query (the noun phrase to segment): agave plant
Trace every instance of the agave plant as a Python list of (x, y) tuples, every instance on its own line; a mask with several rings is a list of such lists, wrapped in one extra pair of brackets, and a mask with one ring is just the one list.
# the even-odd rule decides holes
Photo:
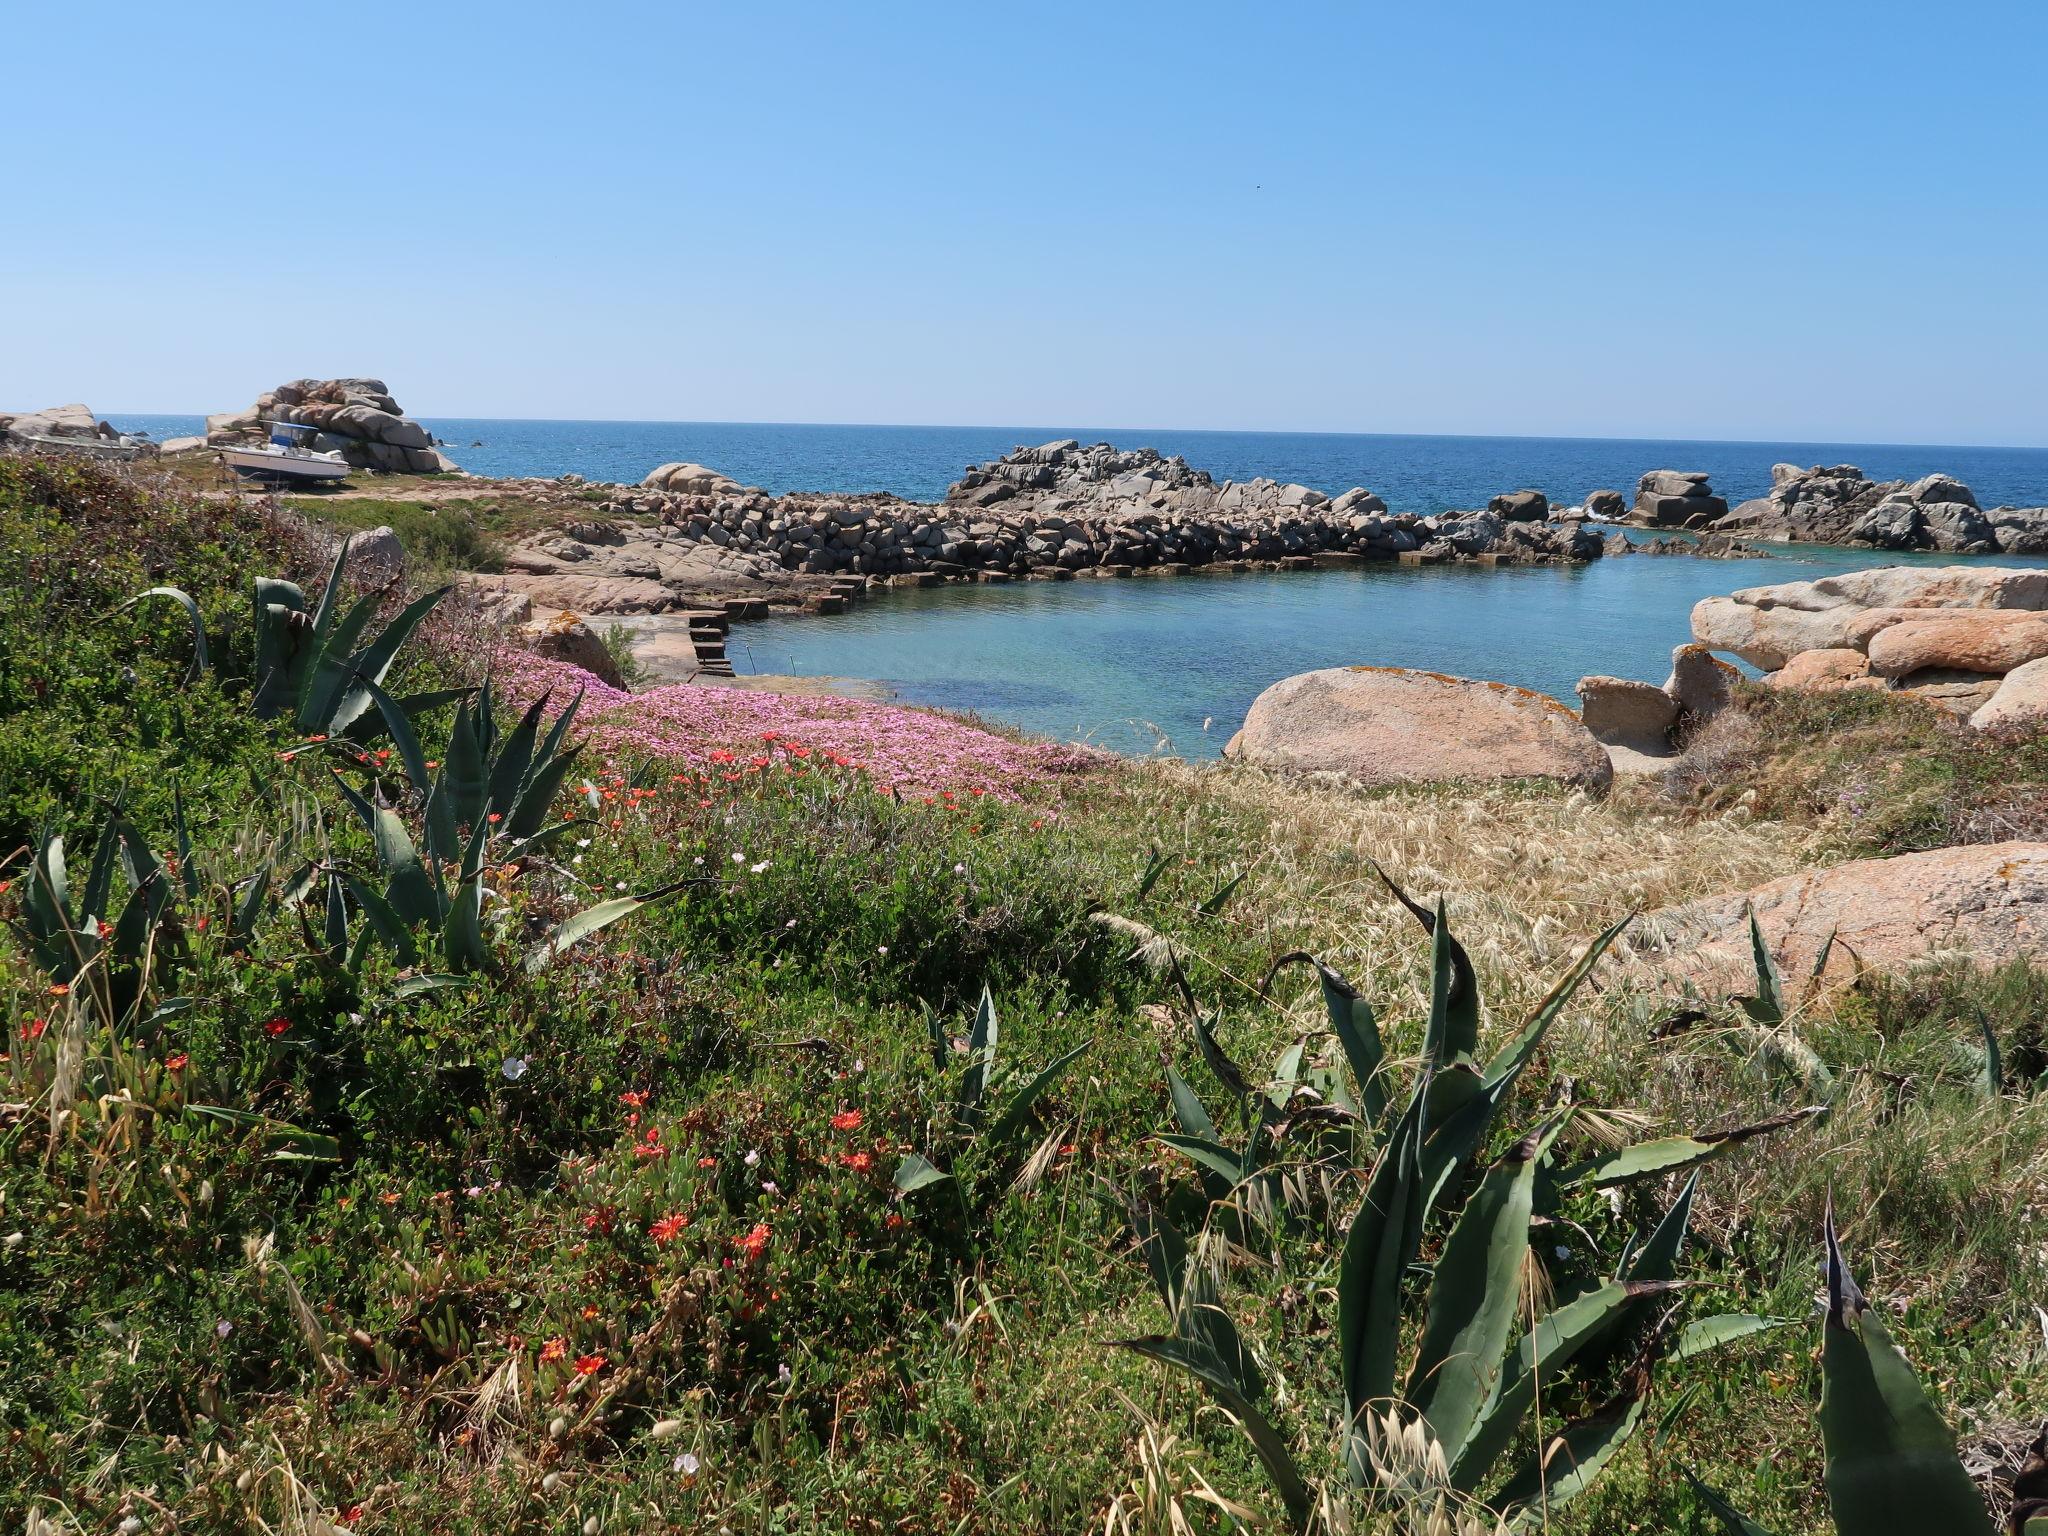
[[(943, 1188), (951, 1191), (963, 1228), (971, 1229), (973, 1212), (981, 1205), (980, 1192), (1010, 1168), (1012, 1151), (1031, 1122), (1032, 1108), (1064, 1071), (1088, 1049), (1089, 1041), (1069, 1050), (1020, 1083), (998, 1071), (1000, 1024), (991, 992), (985, 987), (966, 1042), (966, 1064), (934, 1125), (925, 1153), (904, 1152), (894, 1172), (894, 1186), (903, 1196)], [(932, 1013), (927, 1018), (934, 1069), (945, 1074), (952, 1066), (952, 1051), (941, 1020)], [(1050, 1138), (1029, 1161), (1049, 1156), (1053, 1143)], [(991, 1118), (990, 1111), (1000, 1097), (1000, 1105)]]
[[(1992, 1526), (1981, 1495), (1960, 1462), (1954, 1438), (1851, 1273), (1841, 1248), (1831, 1200), (1824, 1221), (1827, 1300), (1822, 1359), (1823, 1393), (1819, 1416), (1826, 1456), (1826, 1483), (1833, 1522), (1839, 1536), (1886, 1536), (1906, 1532), (1943, 1536), (1991, 1536)], [(2009, 1533), (2048, 1534), (2048, 1465), (2017, 1485)], [(1694, 1478), (1693, 1489), (1732, 1536), (1770, 1536), (1719, 1494)]]
[[(73, 891), (62, 835), (46, 828), (39, 836), (15, 929), (38, 968), (57, 986), (86, 991), (109, 1026), (133, 1022), (151, 991), (163, 922), (173, 896), (173, 880), (134, 825), (117, 809), (110, 813), (97, 841), (84, 885)], [(115, 916), (117, 868), (129, 889)]]
[[(1474, 1186), (1466, 1177), (1501, 1105), (1573, 993), (1624, 925), (1602, 934), (1536, 1009), (1512, 1042), (1479, 1068), (1477, 979), (1440, 906), (1431, 913), (1395, 890), (1432, 936), (1432, 988), (1421, 1063), (1403, 1109), (1390, 1119), (1386, 1053), (1369, 1006), (1339, 973), (1303, 954), (1321, 975), (1327, 1014), (1355, 1081), (1331, 1096), (1375, 1151), (1365, 1195), (1347, 1233), (1337, 1280), (1344, 1391), (1343, 1461), (1352, 1484), (1388, 1499), (1400, 1492), (1377, 1485), (1368, 1429), (1391, 1410), (1404, 1425), (1420, 1424), (1444, 1465), (1441, 1493), (1519, 1520), (1558, 1506), (1584, 1488), (1638, 1427), (1654, 1361), (1689, 1356), (1782, 1323), (1744, 1313), (1710, 1317), (1677, 1328), (1670, 1312), (1655, 1317), (1660, 1299), (1673, 1292), (1696, 1185), (1690, 1181), (1651, 1232), (1625, 1252), (1610, 1281), (1559, 1303), (1516, 1337), (1522, 1306), (1521, 1276), (1536, 1215), (1570, 1186), (1609, 1187), (1701, 1165), (1748, 1137), (1804, 1119), (1806, 1111), (1719, 1135), (1666, 1137), (1560, 1169), (1550, 1153), (1575, 1111), (1567, 1102), (1493, 1161)], [(1189, 1274), (1189, 1242), (1149, 1211), (1133, 1216), (1134, 1230), (1174, 1325), (1173, 1333), (1118, 1342), (1193, 1373), (1244, 1427), (1297, 1526), (1309, 1520), (1308, 1480), (1258, 1407), (1264, 1389), (1255, 1364), (1216, 1303), (1213, 1281)], [(1645, 1335), (1617, 1390), (1600, 1409), (1541, 1438), (1534, 1456), (1511, 1469), (1502, 1465), (1536, 1405), (1537, 1386), (1573, 1369), (1590, 1381), (1620, 1338)], [(1217, 1046), (1214, 1025), (1195, 1008), (1197, 1041), (1225, 1086), (1241, 1093), (1244, 1078)], [(1450, 1227), (1425, 1287), (1408, 1285), (1429, 1224), (1441, 1209)], [(1231, 1171), (1213, 1149), (1195, 1150), (1177, 1087), (1182, 1135), (1165, 1138), (1219, 1176)], [(1401, 1372), (1403, 1322), (1418, 1305), (1424, 1315), (1411, 1361)]]

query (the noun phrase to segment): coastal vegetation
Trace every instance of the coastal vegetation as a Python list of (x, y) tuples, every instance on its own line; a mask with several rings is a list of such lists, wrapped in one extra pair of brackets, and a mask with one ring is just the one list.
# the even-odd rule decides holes
[(1661, 775), (1598, 796), (1564, 787), (1404, 785), (1368, 792), (1236, 766), (1115, 762), (884, 704), (676, 687), (632, 695), (495, 641), (435, 575), (357, 591), (321, 525), (340, 499), (293, 514), (76, 461), (0, 456), (0, 1522), (41, 1531), (1438, 1531), (1875, 1531), (1915, 1507), (1926, 1530), (1996, 1529), (2048, 1408), (2042, 1320), (2048, 1200), (2048, 974), (1948, 961), (1900, 975), (1781, 975), (1764, 955), (1739, 989), (1689, 980), (1636, 916), (1847, 858), (2036, 834), (2048, 764), (1897, 694), (1743, 692)]

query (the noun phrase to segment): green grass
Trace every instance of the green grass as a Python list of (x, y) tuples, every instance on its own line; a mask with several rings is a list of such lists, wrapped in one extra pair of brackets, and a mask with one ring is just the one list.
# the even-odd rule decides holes
[[(1274, 954), (1303, 944), (1340, 961), (1375, 1003), (1396, 1054), (1416, 1051), (1426, 949), (1348, 844), (1353, 824), (1377, 828), (1371, 851), (1448, 893), (1480, 968), (1493, 1046), (1604, 915), (1557, 897), (1617, 877), (1575, 867), (1570, 816), (1607, 829), (1591, 862), (1697, 822), (1699, 842), (1815, 838), (1843, 853), (1916, 846), (1963, 826), (1944, 792), (2023, 803), (2036, 749), (2005, 757), (1862, 697), (1749, 705), (1770, 746), (1728, 752), (1682, 806), (1523, 794), (1484, 807), (1456, 798), (1311, 796), (1220, 773), (1135, 767), (972, 813), (894, 801), (841, 771), (723, 775), (622, 762), (561, 803), (586, 824), (491, 877), (491, 970), (478, 986), (410, 994), (380, 947), (355, 974), (322, 955), (316, 913), (270, 912), (246, 943), (230, 936), (239, 884), (276, 850), (368, 870), (371, 850), (315, 755), (247, 717), (247, 577), (295, 567), (289, 536), (250, 512), (146, 490), (107, 472), (0, 460), (0, 857), (55, 821), (83, 869), (105, 802), (120, 797), (157, 849), (169, 848), (172, 783), (183, 789), (201, 895), (178, 903), (158, 987), (192, 1006), (118, 1033), (97, 1025), (0, 937), (0, 1524), (225, 1531), (309, 1528), (314, 1513), (368, 1531), (722, 1530), (738, 1532), (1081, 1531), (1233, 1528), (1202, 1484), (1271, 1518), (1278, 1508), (1241, 1436), (1187, 1380), (1103, 1343), (1163, 1326), (1122, 1212), (1131, 1192), (1201, 1211), (1194, 1167), (1153, 1138), (1172, 1124), (1162, 1067), (1171, 1060), (1225, 1124), (1229, 1097), (1204, 1065), (1170, 987), (1090, 914), (1105, 907), (1172, 936), (1231, 1056), (1256, 1072), (1322, 1017), (1310, 977), (1294, 972), (1269, 1004), (1252, 990)], [(1839, 1085), (1826, 1123), (1751, 1144), (1705, 1171), (1689, 1307), (1810, 1316), (1821, 1205), (1832, 1188), (1865, 1284), (1964, 1437), (2009, 1434), (2048, 1413), (2034, 1301), (2048, 1289), (2045, 976), (2022, 966), (1989, 977), (1953, 969), (1801, 1002), (1793, 1025)], [(1707, 1531), (1678, 1470), (1690, 1466), (1783, 1536), (1825, 1529), (1810, 1325), (1663, 1374), (1646, 1431), (1552, 1532)], [(1814, 1086), (1745, 1043), (1734, 1008), (1666, 1037), (1655, 1000), (1606, 971), (1559, 1025), (1501, 1121), (1522, 1128), (1564, 1089), (1642, 1133), (1736, 1125), (1811, 1099)], [(1298, 1193), (1274, 1231), (1219, 1255), (1232, 1315), (1286, 1391), (1274, 1415), (1310, 1473), (1338, 1489), (1335, 1266), (1358, 1183), (1289, 1144)], [(997, 1000), (1005, 1059), (1027, 1068), (1087, 1044), (964, 1221), (941, 1199), (892, 1194), (896, 1157), (939, 1142), (959, 1060), (933, 1068), (928, 1019), (959, 1038), (984, 986)], [(1571, 1200), (1540, 1267), (1552, 1285), (1598, 1273), (1669, 1189)], [(683, 877), (695, 883), (528, 975), (524, 947), (578, 906)], [(266, 1136), (191, 1107), (243, 1109), (335, 1140), (336, 1161), (278, 1161)], [(199, 597), (217, 670), (188, 686), (189, 626), (172, 604), (110, 610), (157, 580)], [(468, 675), (431, 635), (413, 655), (408, 689)], [(1987, 1100), (1974, 1054), (1988, 1021), (2007, 1063), (2006, 1093)], [(62, 1039), (76, 1019), (85, 1051), (52, 1131)], [(1541, 903), (1570, 917), (1564, 936), (1537, 935), (1512, 909)], [(0, 868), (0, 917), (19, 913), (20, 856)], [(1731, 832), (1713, 809), (1749, 790), (1752, 822)], [(1875, 796), (1852, 816), (1834, 792), (1847, 772)]]

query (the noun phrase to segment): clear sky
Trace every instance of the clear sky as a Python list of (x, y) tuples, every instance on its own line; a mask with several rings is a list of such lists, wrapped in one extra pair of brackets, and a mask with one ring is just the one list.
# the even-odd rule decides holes
[(1316, 3), (878, 3), (253, 5), (99, 3), (0, 6), (7, 81), (0, 93), (0, 408), (84, 400), (101, 412), (229, 410), (287, 377), (376, 374), (419, 415), (1190, 427), (2048, 444), (2048, 3), (2004, 3)]

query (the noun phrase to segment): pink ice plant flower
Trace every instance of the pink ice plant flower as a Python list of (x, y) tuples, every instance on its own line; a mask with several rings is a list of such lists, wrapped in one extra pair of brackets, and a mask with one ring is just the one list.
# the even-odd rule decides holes
[(497, 655), (493, 682), (508, 703), (521, 708), (551, 690), (558, 705), (585, 689), (578, 725), (600, 756), (648, 755), (711, 764), (713, 752), (740, 753), (734, 767), (747, 768), (765, 749), (784, 759), (783, 741), (802, 745), (807, 770), (824, 754), (835, 753), (866, 774), (880, 788), (894, 787), (902, 794), (978, 793), (1015, 801), (1024, 790), (1088, 770), (1104, 761), (1098, 752), (1048, 743), (1020, 743), (928, 711), (852, 698), (790, 695), (674, 683), (631, 694), (611, 687), (579, 668), (508, 646)]

